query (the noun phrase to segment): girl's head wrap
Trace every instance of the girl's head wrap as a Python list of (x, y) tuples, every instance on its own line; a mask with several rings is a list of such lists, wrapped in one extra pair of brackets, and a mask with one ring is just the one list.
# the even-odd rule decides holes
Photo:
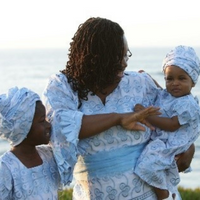
[(26, 137), (30, 130), (34, 116), (35, 113), (36, 101), (40, 101), (40, 97), (34, 92), (26, 88), (23, 88), (19, 89), (16, 87), (10, 89), (7, 94), (4, 94), (0, 95), (0, 137), (4, 138), (8, 140), (12, 146), (15, 146), (21, 143)]

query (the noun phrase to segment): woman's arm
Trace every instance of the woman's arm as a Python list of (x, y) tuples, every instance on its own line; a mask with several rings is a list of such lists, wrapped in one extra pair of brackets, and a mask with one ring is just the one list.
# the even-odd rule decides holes
[(121, 113), (100, 114), (94, 115), (84, 115), (82, 121), (81, 129), (79, 134), (79, 138), (81, 139), (96, 135), (97, 134), (106, 130), (114, 126), (119, 125), (126, 129), (131, 130), (138, 130), (145, 131), (145, 127), (137, 123), (138, 122), (139, 122), (147, 126), (152, 129), (154, 128), (145, 120), (147, 116), (156, 115), (160, 115), (159, 108), (149, 107), (137, 112), (126, 113), (121, 114)]

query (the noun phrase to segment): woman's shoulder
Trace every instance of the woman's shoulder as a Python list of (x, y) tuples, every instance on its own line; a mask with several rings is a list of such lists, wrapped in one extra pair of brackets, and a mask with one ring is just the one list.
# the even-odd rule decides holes
[[(61, 72), (51, 75), (46, 86), (44, 91), (44, 95), (50, 96), (49, 95), (57, 96), (62, 95), (62, 93), (68, 93), (73, 92), (72, 88), (70, 84), (71, 83), (68, 83), (67, 77)], [(64, 94), (65, 97), (66, 94)]]
[(67, 82), (67, 77), (61, 72), (57, 72), (59, 73), (52, 74), (49, 79), (52, 83), (54, 81), (57, 82)]
[(125, 71), (124, 73), (124, 77), (130, 80), (131, 82), (131, 80), (133, 81), (137, 81), (144, 82), (150, 80), (150, 78), (147, 73), (143, 72), (145, 73), (141, 73), (134, 71)]

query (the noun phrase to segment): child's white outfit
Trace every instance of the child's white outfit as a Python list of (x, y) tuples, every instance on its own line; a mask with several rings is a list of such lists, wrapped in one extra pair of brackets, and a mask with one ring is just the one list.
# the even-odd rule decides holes
[(58, 189), (60, 185), (60, 177), (58, 171), (57, 165), (54, 158), (51, 147), (47, 145), (42, 145), (37, 147), (38, 152), (41, 157), (43, 161), (43, 164), (32, 168), (28, 168), (22, 164), (19, 160), (13, 153), (9, 151), (3, 154), (0, 158), (0, 199), (5, 200), (38, 200), (42, 199), (47, 200), (47, 199), (54, 200), (58, 200)]
[[(36, 147), (39, 154), (43, 162), (41, 165), (31, 168), (27, 168), (13, 153), (9, 151), (4, 153), (0, 158), (0, 200), (48, 200), (58, 200), (58, 190), (61, 185), (61, 179), (59, 174), (58, 167), (53, 154), (52, 149), (49, 145), (41, 145)], [(30, 130), (32, 125), (36, 107), (36, 102), (41, 100), (37, 94), (26, 88), (19, 89), (16, 87), (10, 89), (7, 94), (0, 95), (0, 136), (8, 140), (12, 146), (16, 146), (20, 144), (27, 136)]]
[(156, 102), (156, 106), (161, 106), (161, 112), (163, 117), (169, 117), (178, 116), (178, 119), (181, 126), (179, 129), (173, 132), (165, 131), (158, 128), (152, 133), (151, 139), (152, 139), (143, 151), (143, 152), (139, 158), (134, 172), (141, 177), (144, 181), (153, 186), (158, 188), (172, 190), (180, 181), (179, 175), (175, 159), (173, 158), (177, 155), (187, 150), (191, 145), (196, 140), (200, 133), (200, 108), (195, 98), (191, 94), (189, 95), (177, 98), (174, 97), (165, 90), (162, 90)]
[[(177, 130), (173, 132), (165, 131), (158, 128), (152, 133), (151, 141), (149, 143), (145, 148), (143, 152), (139, 158), (134, 171), (139, 177), (149, 184), (157, 188), (166, 189), (173, 193), (174, 193), (173, 189), (180, 181), (178, 170), (175, 159), (175, 156), (187, 150), (191, 145), (196, 140), (200, 133), (200, 109), (197, 98), (195, 99), (191, 94), (186, 96), (178, 97), (174, 97), (165, 90), (161, 90), (156, 101), (155, 106), (161, 107), (162, 116), (170, 118), (174, 116), (178, 116), (178, 120), (181, 127)], [(192, 47), (184, 46), (181, 45), (176, 47), (167, 54), (163, 62), (163, 71), (169, 66), (176, 66), (182, 69), (189, 75), (195, 85), (200, 74), (200, 62), (198, 57)]]

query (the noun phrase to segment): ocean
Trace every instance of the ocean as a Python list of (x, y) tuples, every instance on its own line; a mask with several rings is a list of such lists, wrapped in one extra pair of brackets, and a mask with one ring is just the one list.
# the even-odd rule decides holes
[[(0, 94), (5, 92), (11, 87), (17, 86), (20, 87), (27, 87), (38, 93), (40, 97), (50, 75), (56, 73), (60, 70), (64, 69), (67, 59), (68, 49), (7, 49), (5, 50), (0, 50)], [(164, 83), (164, 79), (161, 67), (162, 61), (167, 52), (174, 47), (165, 47), (147, 48), (141, 47), (143, 48), (130, 48), (133, 55), (129, 60), (129, 64), (126, 70), (130, 70), (137, 71), (143, 69), (159, 82), (162, 87), (165, 87)], [(181, 181), (179, 185), (186, 188), (193, 188), (200, 187), (200, 182), (198, 177), (200, 177), (200, 137), (195, 143), (196, 150), (191, 166), (193, 170), (192, 172), (187, 174), (181, 173)], [(4, 140), (0, 140), (0, 155), (10, 148), (10, 145)], [(191, 92), (200, 99), (200, 79)], [(194, 48), (200, 58), (200, 47)]]

